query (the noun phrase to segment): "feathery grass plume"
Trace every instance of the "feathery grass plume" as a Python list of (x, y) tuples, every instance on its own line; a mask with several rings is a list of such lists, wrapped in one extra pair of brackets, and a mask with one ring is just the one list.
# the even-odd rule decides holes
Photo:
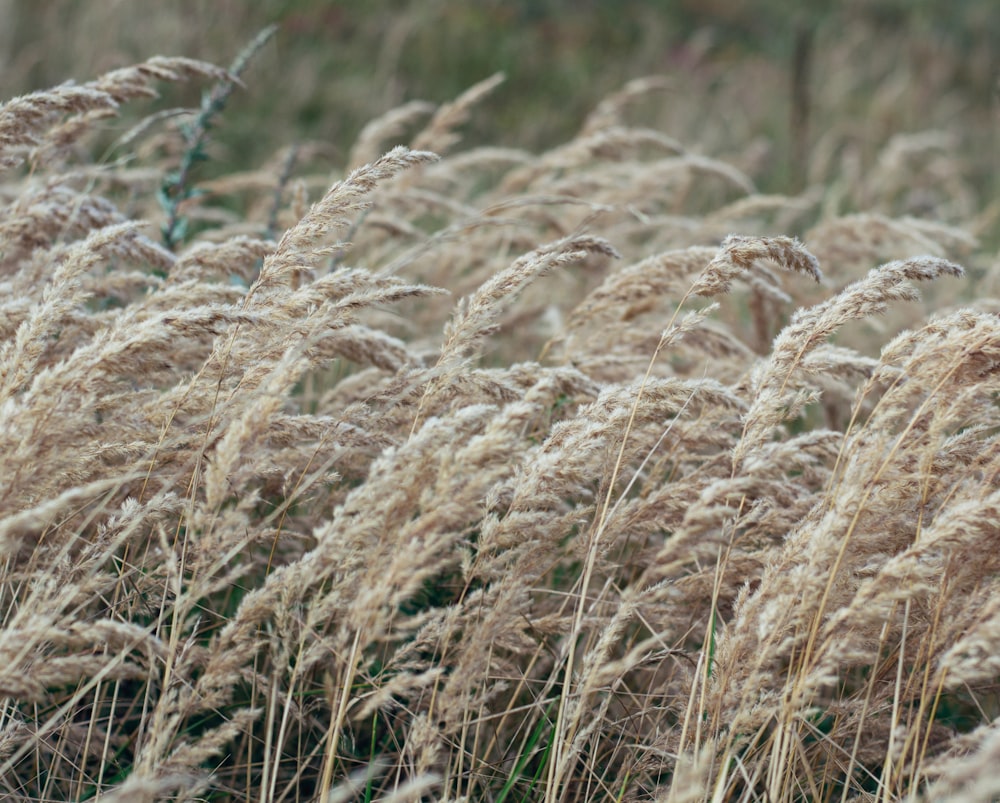
[(369, 208), (371, 201), (361, 200), (379, 185), (406, 169), (438, 160), (434, 154), (422, 151), (413, 151), (399, 145), (375, 161), (351, 172), (344, 180), (333, 185), (319, 202), (314, 203), (307, 215), (282, 236), (274, 253), (265, 258), (260, 274), (248, 293), (248, 301), (261, 291), (287, 284), (295, 274), (306, 272), (312, 272), (322, 259), (345, 245), (318, 247), (323, 239), (331, 232), (349, 227), (351, 220), (349, 215)]
[(595, 254), (618, 259), (621, 255), (605, 240), (587, 235), (575, 235), (542, 247), (516, 260), (510, 267), (482, 285), (474, 295), (461, 305), (446, 328), (439, 365), (452, 367), (457, 361), (474, 356), (482, 342), (495, 328), (497, 319), (504, 303), (510, 303), (522, 289), (535, 279), (557, 268), (568, 265)]
[(997, 724), (995, 720), (989, 724), (981, 726), (952, 746), (938, 758), (929, 762), (925, 768), (927, 776), (934, 780), (928, 785), (924, 800), (967, 801), (971, 803), (984, 803), (995, 798), (1000, 789), (993, 768), (1000, 753), (1000, 738), (997, 734)]
[(764, 213), (777, 212), (783, 213), (780, 218), (786, 227), (817, 205), (818, 199), (816, 195), (791, 196), (754, 194), (734, 201), (706, 215), (703, 222), (707, 225), (713, 225), (732, 222)]
[(818, 261), (796, 240), (786, 237), (763, 237), (759, 238), (731, 235), (723, 241), (717, 254), (691, 287), (690, 292), (695, 295), (710, 296), (729, 292), (733, 280), (745, 273), (759, 260), (769, 260), (789, 270), (798, 271), (809, 275), (818, 282), (823, 278)]
[[(645, 100), (647, 96), (653, 93), (673, 89), (675, 85), (670, 79), (662, 76), (648, 76), (629, 81), (623, 88), (603, 98), (586, 118), (580, 132), (580, 136), (585, 137), (598, 131), (607, 129), (622, 124), (622, 115), (627, 106)], [(677, 148), (679, 153), (682, 149), (678, 143)]]
[(0, 106), (0, 170), (7, 170), (20, 164), (26, 158), (28, 148), (39, 143), (44, 132), (55, 124), (60, 117), (67, 114), (81, 115), (95, 111), (110, 112), (117, 108), (117, 103), (109, 93), (85, 86), (66, 85), (47, 91), (37, 92), (11, 100)]
[[(396, 139), (414, 122), (435, 112), (435, 105), (425, 101), (412, 101), (389, 111), (366, 124), (359, 134), (351, 150), (347, 163), (352, 170), (373, 161), (382, 153), (382, 146), (387, 140)], [(431, 140), (430, 147), (439, 147), (435, 141)]]
[[(28, 377), (36, 373), (46, 344), (69, 315), (87, 296), (80, 278), (106, 258), (136, 256), (137, 226), (133, 223), (124, 223), (96, 230), (85, 240), (74, 246), (51, 249), (46, 255), (51, 265), (55, 265), (48, 288), (44, 291), (41, 301), (19, 326), (13, 340), (0, 346), (0, 401), (4, 401), (22, 389)], [(153, 249), (147, 249), (147, 253), (153, 253)]]
[(455, 132), (456, 128), (468, 120), (472, 108), (496, 89), (505, 79), (504, 73), (497, 73), (472, 86), (453, 101), (439, 107), (424, 130), (415, 137), (410, 147), (413, 151), (432, 150), (439, 154), (445, 154), (460, 140), (460, 136)]
[[(81, 86), (67, 84), (48, 91), (34, 93), (12, 100), (0, 107), (0, 169), (8, 169), (21, 163), (32, 149), (35, 153), (32, 162), (42, 164), (63, 152), (99, 119), (115, 112), (121, 103), (137, 97), (154, 97), (156, 93), (150, 86), (150, 81), (180, 81), (195, 77), (218, 77), (225, 73), (213, 65), (192, 59), (156, 57), (142, 64), (114, 71)], [(69, 115), (69, 121), (59, 124), (59, 119)]]
[(249, 284), (256, 269), (256, 263), (274, 251), (276, 243), (270, 241), (238, 236), (219, 244), (199, 243), (186, 250), (176, 258), (170, 270), (170, 279), (174, 284), (186, 281), (204, 281), (208, 279), (228, 279), (235, 276)]
[(646, 129), (637, 129), (619, 126), (603, 128), (543, 154), (535, 163), (513, 172), (503, 180), (501, 188), (505, 193), (524, 192), (533, 187), (537, 190), (541, 179), (546, 178), (553, 173), (586, 165), (596, 158), (611, 160), (624, 160), (642, 147), (673, 155), (686, 152), (680, 143), (660, 132)]
[(545, 350), (560, 344), (570, 358), (581, 359), (583, 354), (611, 350), (618, 339), (635, 335), (635, 327), (615, 326), (616, 323), (633, 321), (661, 310), (664, 303), (682, 297), (690, 285), (692, 277), (707, 264), (717, 250), (709, 248), (692, 247), (687, 249), (670, 251), (646, 258), (612, 273), (579, 304), (571, 312), (564, 325), (560, 343), (551, 340)]
[(893, 218), (878, 213), (862, 213), (822, 220), (806, 233), (810, 247), (824, 265), (836, 266), (837, 276), (849, 281), (874, 262), (883, 262), (924, 255), (956, 259), (965, 258), (976, 245), (975, 238), (957, 227), (923, 221), (911, 217)]
[(156, 93), (149, 84), (154, 81), (163, 81), (176, 82), (196, 77), (223, 80), (230, 76), (225, 70), (211, 63), (189, 58), (157, 56), (139, 64), (112, 71), (86, 84), (97, 90), (108, 94), (118, 103), (140, 97), (155, 97)]
[(27, 294), (31, 295), (32, 280), (40, 276), (19, 263), (31, 256), (36, 256), (42, 247), (53, 245), (60, 239), (76, 238), (87, 234), (93, 229), (125, 222), (125, 218), (112, 203), (103, 198), (78, 192), (68, 187), (57, 185), (36, 189), (28, 188), (7, 209), (7, 215), (0, 225), (0, 242), (5, 275)]
[(806, 356), (847, 322), (879, 314), (885, 311), (891, 302), (915, 299), (916, 291), (907, 281), (926, 281), (945, 275), (960, 277), (965, 274), (961, 267), (946, 260), (924, 257), (890, 263), (874, 269), (865, 279), (851, 285), (829, 301), (796, 313), (791, 322), (775, 339), (770, 358), (765, 365), (758, 367), (751, 379), (755, 403), (745, 417), (744, 434), (734, 452), (734, 472), (741, 472), (743, 456), (752, 453), (766, 438), (771, 428), (786, 418), (795, 416), (801, 408), (787, 393), (796, 390), (792, 377)]

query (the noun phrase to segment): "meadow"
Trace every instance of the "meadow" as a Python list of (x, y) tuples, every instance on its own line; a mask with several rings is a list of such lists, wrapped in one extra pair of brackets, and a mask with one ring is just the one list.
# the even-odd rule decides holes
[[(708, 60), (628, 82), (595, 101), (562, 142), (537, 148), (481, 139), (491, 99), (504, 91), (504, 74), (485, 75), (443, 103), (410, 99), (372, 118), (335, 157), (320, 141), (292, 140), (263, 157), (215, 149), (233, 103), (253, 103), (256, 62), (269, 58), (277, 31), (266, 28), (224, 68), (200, 59), (162, 55), (0, 103), (0, 787), (4, 800), (451, 801), (994, 801), (1000, 793), (1000, 408), (996, 105), (973, 103), (977, 83), (956, 84), (957, 57), (945, 49), (901, 63), (888, 45), (861, 66), (872, 29), (858, 27), (815, 55), (824, 80), (810, 90), (764, 60), (727, 74)], [(188, 86), (202, 99), (181, 109), (154, 100)]]

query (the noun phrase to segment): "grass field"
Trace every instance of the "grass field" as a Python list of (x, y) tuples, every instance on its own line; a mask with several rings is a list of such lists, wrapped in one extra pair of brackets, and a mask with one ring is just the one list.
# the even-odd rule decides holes
[[(462, 85), (420, 84), (435, 63), (420, 12), (402, 8), (373, 64), (343, 79), (357, 101), (328, 137), (334, 94), (307, 101), (297, 70), (322, 72), (312, 40), (317, 4), (260, 5), (285, 26), (255, 35), (258, 18), (232, 5), (233, 31), (204, 25), (194, 54), (192, 26), (177, 25), (179, 53), (88, 70), (111, 23), (93, 10), (91, 45), (50, 54), (64, 74), (47, 90), (19, 86), (0, 107), (0, 784), (3, 800), (460, 801), (994, 801), (1000, 793), (1000, 450), (996, 56), (980, 47), (994, 20), (975, 2), (956, 5), (954, 28), (936, 31), (935, 3), (912, 15), (818, 12), (757, 45), (732, 33), (746, 8), (722, 4), (683, 37), (664, 32), (701, 11), (634, 3), (640, 21), (599, 45), (637, 50), (585, 93), (589, 49), (561, 88), (556, 73), (516, 106), (524, 75), (485, 58)], [(494, 21), (498, 52), (509, 43), (502, 3), (467, 11), (441, 3), (444, 35)], [(556, 1), (522, 30), (566, 48), (578, 29), (553, 25)], [(31, 83), (44, 68), (24, 39), (6, 80)], [(11, 28), (21, 37), (48, 18), (10, 3)], [(342, 7), (360, 42), (374, 22)]]

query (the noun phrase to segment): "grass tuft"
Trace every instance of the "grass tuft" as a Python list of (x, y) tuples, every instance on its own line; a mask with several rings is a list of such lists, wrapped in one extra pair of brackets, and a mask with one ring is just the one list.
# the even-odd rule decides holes
[[(760, 195), (745, 163), (696, 153), (662, 132), (629, 124), (627, 110), (670, 82), (638, 80), (600, 104), (572, 141), (539, 154), (491, 147), (458, 150), (460, 128), (502, 77), (488, 78), (446, 105), (408, 103), (366, 127), (332, 182), (306, 143), (259, 169), (196, 185), (206, 133), (264, 32), (228, 71), (187, 59), (156, 58), (95, 80), (16, 98), (0, 106), (0, 777), (4, 799), (721, 801), (988, 800), (996, 795), (1000, 478), (1000, 329), (995, 302), (975, 296), (995, 268), (979, 250), (974, 222), (840, 211), (822, 186), (791, 196)], [(194, 121), (177, 133), (156, 114), (128, 138), (135, 164), (90, 162), (98, 123), (166, 81), (215, 81)], [(828, 191), (872, 198), (882, 185), (848, 175)], [(899, 141), (880, 166), (909, 169)], [(905, 178), (893, 172), (885, 191), (895, 198)], [(940, 288), (921, 303), (914, 283)]]

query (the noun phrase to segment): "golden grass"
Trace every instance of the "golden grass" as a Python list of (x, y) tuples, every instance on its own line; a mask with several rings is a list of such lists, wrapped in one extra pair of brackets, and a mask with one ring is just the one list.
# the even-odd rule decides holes
[[(368, 126), (348, 159), (350, 170), (319, 196), (289, 153), (268, 168), (220, 180), (169, 208), (196, 233), (172, 250), (155, 241), (168, 213), (149, 201), (176, 152), (159, 117), (134, 137), (163, 156), (144, 166), (79, 159), (94, 124), (159, 81), (234, 77), (200, 61), (158, 58), (87, 83), (24, 96), (0, 106), (0, 305), (0, 613), (0, 782), (5, 800), (641, 800), (684, 801), (991, 800), (997, 795), (1000, 622), (1000, 453), (997, 449), (1000, 331), (994, 302), (946, 306), (926, 317), (912, 283), (964, 275), (958, 260), (983, 265), (974, 233), (952, 222), (832, 211), (811, 189), (796, 197), (760, 196), (742, 170), (624, 120), (623, 108), (661, 84), (638, 81), (598, 107), (575, 140), (542, 155), (490, 147), (459, 151), (457, 127), (499, 79), (489, 79), (440, 109), (411, 104)], [(894, 307), (907, 324), (881, 334), (860, 327)], [(237, 215), (207, 202), (227, 192), (247, 210)], [(790, 237), (782, 224), (807, 212), (816, 221)], [(902, 176), (864, 187), (898, 194)], [(882, 162), (906, 166), (897, 141)], [(427, 125), (390, 150), (422, 118)]]

